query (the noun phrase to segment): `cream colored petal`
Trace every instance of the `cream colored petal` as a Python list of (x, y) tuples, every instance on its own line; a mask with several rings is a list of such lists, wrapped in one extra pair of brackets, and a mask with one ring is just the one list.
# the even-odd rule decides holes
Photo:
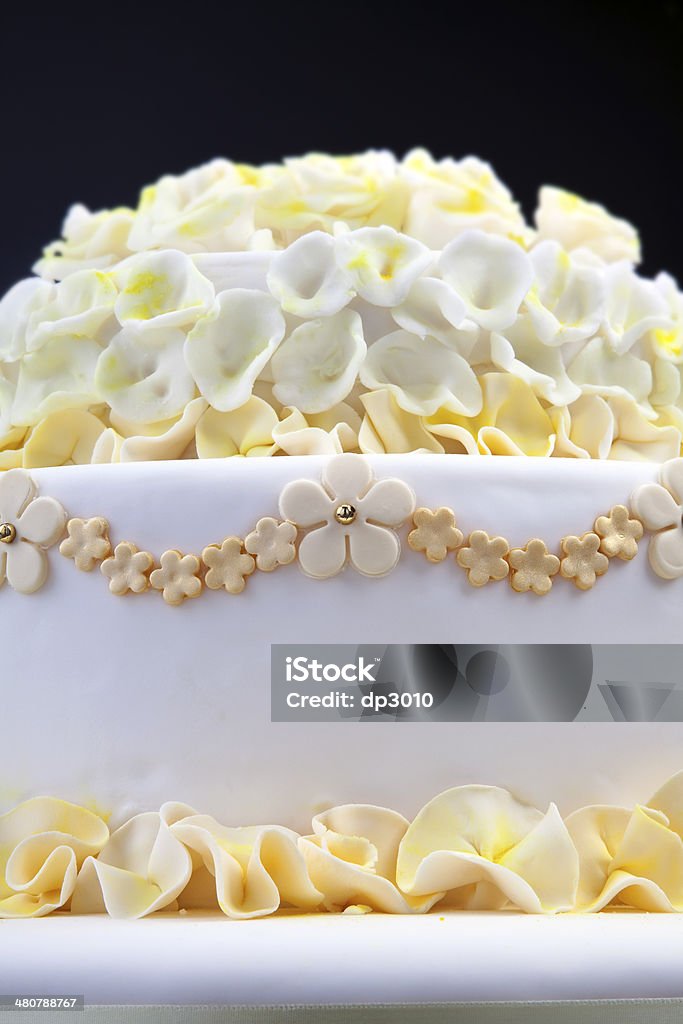
[(338, 264), (349, 278), (355, 291), (364, 299), (374, 305), (389, 307), (397, 305), (405, 299), (412, 285), (433, 262), (433, 255), (422, 243), (387, 226), (362, 228), (339, 236), (335, 241)]
[(88, 855), (97, 854), (107, 841), (108, 831), (102, 819), (87, 810), (53, 798), (35, 798), (27, 801), (0, 817), (0, 918), (42, 916), (63, 905), (70, 898), (74, 888), (78, 867)]
[(661, 462), (679, 455), (681, 448), (681, 431), (674, 425), (658, 425), (647, 418), (642, 408), (632, 399), (621, 395), (609, 397), (609, 406), (614, 416), (615, 426), (615, 439), (609, 454), (609, 459), (635, 460)]
[(466, 450), (470, 450), (467, 435), (476, 438), (476, 451), (485, 454), (548, 456), (552, 453), (555, 441), (555, 431), (551, 418), (527, 383), (510, 374), (491, 372), (482, 375), (479, 380), (483, 396), (483, 407), (480, 414), (471, 418), (456, 415), (442, 408), (424, 421), (426, 428), (440, 436), (456, 438)]
[(631, 224), (610, 214), (603, 206), (588, 201), (575, 194), (549, 186), (544, 186), (539, 193), (539, 204), (535, 217), (540, 239), (550, 238), (558, 241), (568, 250), (585, 247), (607, 262), (625, 259), (636, 263), (640, 258), (640, 246), (637, 233)]
[(95, 385), (102, 400), (106, 401), (117, 415), (137, 422), (158, 422), (178, 416), (195, 396), (194, 380), (185, 365), (183, 354), (186, 333), (176, 328), (140, 330), (134, 326), (122, 330), (113, 337), (99, 358), (95, 375)]
[(347, 836), (362, 836), (374, 846), (376, 851), (375, 871), (379, 876), (394, 880), (399, 844), (409, 825), (408, 820), (396, 812), (372, 805), (349, 804), (335, 807), (315, 816), (312, 823), (313, 831), (317, 836), (323, 836), (328, 831)]
[(356, 522), (349, 531), (348, 537), (350, 562), (356, 570), (365, 575), (375, 577), (386, 575), (395, 567), (399, 560), (401, 549), (399, 540), (391, 529), (365, 522)]
[(578, 910), (587, 907), (596, 909), (610, 874), (613, 857), (618, 848), (631, 816), (631, 811), (626, 808), (598, 805), (592, 805), (580, 809), (569, 815), (566, 821), (566, 827), (578, 853), (580, 870), (576, 901)]
[(430, 416), (442, 407), (467, 416), (474, 416), (480, 411), (482, 400), (480, 386), (474, 373), (466, 361), (455, 352), (429, 337), (421, 339), (402, 330), (398, 330), (376, 342), (370, 348), (360, 373), (361, 382), (371, 390), (386, 389), (391, 392), (400, 406), (406, 411), (417, 415)]
[(330, 459), (326, 464), (323, 472), (322, 481), (325, 488), (332, 498), (338, 502), (346, 501), (352, 504), (365, 494), (373, 480), (373, 472), (368, 460), (359, 455), (349, 454)]
[(6, 553), (6, 576), (11, 587), (19, 593), (32, 594), (41, 588), (47, 579), (48, 571), (48, 564), (46, 555), (42, 549), (26, 541), (17, 540), (8, 549)]
[(665, 579), (675, 579), (683, 576), (683, 527), (680, 523), (677, 527), (663, 530), (652, 537), (649, 544), (648, 553), (650, 563), (656, 574)]
[(661, 482), (670, 492), (679, 503), (683, 506), (683, 458), (675, 458), (668, 461), (663, 465), (660, 476)]
[(414, 512), (416, 502), (415, 495), (409, 486), (397, 479), (382, 479), (372, 485), (366, 495), (358, 502), (357, 507), (359, 515), (364, 518), (381, 524), (398, 527)]
[(196, 433), (197, 454), (200, 459), (213, 458), (221, 458), (236, 455), (267, 455), (273, 453), (275, 440), (274, 433), (279, 421), (277, 415), (270, 405), (262, 399), (252, 396), (244, 405), (230, 412), (221, 413), (211, 408), (207, 409), (197, 424)]
[(670, 828), (683, 839), (683, 770), (675, 774), (647, 801), (647, 807), (660, 812), (664, 814), (668, 820)]
[(353, 387), (367, 351), (360, 315), (350, 310), (344, 310), (333, 316), (308, 322), (297, 327), (281, 345), (272, 357), (271, 364), (274, 384), (273, 393), (282, 404), (295, 406), (305, 413), (319, 413), (331, 408), (345, 399)]
[(333, 851), (334, 847), (326, 846), (319, 836), (299, 838), (299, 846), (312, 882), (323, 895), (325, 908), (333, 912), (339, 912), (360, 903), (382, 913), (406, 914), (426, 911), (440, 898), (441, 893), (417, 899), (403, 896), (389, 879), (378, 874), (373, 871), (336, 856)]
[(8, 471), (0, 475), (0, 518), (2, 522), (14, 523), (25, 509), (36, 494), (36, 487), (30, 475), (22, 469), (16, 468)]
[(310, 480), (297, 480), (287, 484), (281, 494), (279, 504), (280, 513), (283, 519), (288, 520), (303, 528), (317, 525), (328, 520), (334, 512), (333, 504), (328, 495), (317, 482)]
[(274, 912), (284, 903), (303, 909), (313, 910), (321, 903), (322, 895), (315, 888), (308, 877), (303, 859), (297, 848), (295, 834), (286, 829), (275, 827), (251, 828), (225, 828), (208, 816), (199, 815), (183, 819), (172, 827), (173, 835), (200, 855), (205, 865), (214, 876), (218, 903), (223, 912), (231, 918), (244, 919), (264, 916)]
[(255, 290), (236, 289), (218, 294), (214, 308), (199, 321), (188, 337), (185, 346), (185, 361), (201, 392), (216, 410), (225, 412), (238, 408), (249, 399), (256, 379), (280, 344), (285, 332), (285, 321), (275, 300), (270, 296)]
[(683, 512), (681, 508), (667, 489), (659, 484), (651, 483), (642, 485), (635, 490), (631, 497), (631, 507), (634, 512), (648, 530), (653, 531), (677, 527)]
[(443, 453), (444, 448), (425, 428), (420, 417), (406, 412), (398, 404), (389, 390), (382, 389), (361, 395), (361, 401), (366, 411), (366, 415), (358, 434), (358, 445), (361, 451), (368, 454), (400, 453), (417, 451)]
[[(612, 871), (623, 871), (652, 882), (662, 891), (676, 910), (683, 910), (683, 840), (662, 821), (660, 814), (645, 807), (636, 807), (631, 817), (611, 866)], [(645, 899), (642, 904), (637, 888), (629, 893), (629, 903), (642, 909), (650, 909)]]
[(332, 236), (321, 231), (313, 231), (295, 241), (283, 251), (273, 255), (267, 277), (268, 288), (285, 311), (300, 317), (327, 317), (336, 314), (346, 306), (354, 294), (350, 276), (338, 264), (336, 254), (336, 243)]
[(97, 860), (88, 857), (80, 873), (72, 900), (72, 913), (96, 913), (105, 910), (113, 917), (135, 919), (145, 916), (172, 904), (188, 882), (191, 874), (191, 859), (187, 851), (156, 812), (149, 812), (135, 816), (113, 833)]
[(196, 398), (187, 405), (180, 419), (168, 426), (163, 433), (155, 436), (137, 436), (127, 437), (121, 445), (120, 462), (168, 460), (181, 458), (194, 436), (196, 425), (207, 408), (207, 402), (202, 398)]
[[(305, 417), (298, 409), (290, 407), (283, 409), (283, 418), (273, 429), (273, 440), (277, 447), (289, 455), (334, 455), (356, 450), (358, 446), (358, 431), (360, 427), (360, 419), (354, 409), (343, 403), (319, 416), (314, 414)], [(335, 414), (335, 422), (331, 425), (326, 421), (329, 414)], [(318, 421), (325, 420), (324, 425)]]
[(329, 523), (324, 526), (313, 530), (304, 536), (300, 543), (298, 554), (300, 566), (306, 574), (314, 578), (323, 579), (336, 575), (343, 569), (347, 559), (346, 537), (343, 529), (335, 523)]
[(518, 843), (499, 858), (498, 863), (526, 881), (533, 890), (545, 912), (567, 911), (574, 907), (579, 877), (579, 858), (575, 847), (556, 806), (551, 804), (544, 818)]
[(93, 459), (96, 447), (105, 431), (104, 424), (94, 415), (83, 410), (67, 410), (49, 415), (35, 426), (25, 444), (23, 459), (25, 468), (34, 468), (67, 465), (89, 465)]
[(67, 516), (65, 510), (59, 502), (47, 495), (33, 500), (16, 522), (17, 534), (23, 541), (28, 541), (43, 547), (49, 547), (59, 540), (65, 529)]
[[(431, 854), (458, 853), (479, 857), (487, 861), (495, 862), (528, 835), (543, 819), (543, 814), (535, 808), (517, 801), (510, 793), (497, 787), (479, 786), (462, 786), (444, 792), (425, 805), (411, 824), (400, 845), (397, 867), (397, 883), (403, 891), (421, 893), (428, 892), (418, 880), (418, 871), (423, 861)], [(433, 891), (453, 888), (448, 876), (454, 863), (447, 857), (433, 863)]]
[(439, 267), (443, 278), (464, 301), (468, 318), (487, 330), (501, 331), (513, 323), (521, 304), (533, 281), (533, 268), (528, 257), (515, 242), (478, 231), (467, 231), (448, 244), (440, 256)]

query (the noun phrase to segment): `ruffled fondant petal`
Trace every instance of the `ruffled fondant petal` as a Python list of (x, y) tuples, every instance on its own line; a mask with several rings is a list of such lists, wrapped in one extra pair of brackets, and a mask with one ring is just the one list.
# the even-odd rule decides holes
[(259, 917), (274, 913), (283, 903), (303, 909), (312, 910), (320, 905), (322, 896), (309, 879), (303, 858), (297, 848), (295, 834), (286, 829), (277, 827), (229, 828), (221, 825), (209, 816), (199, 815), (182, 819), (172, 826), (173, 835), (201, 857), (204, 866), (214, 878), (218, 905), (228, 917), (241, 919)]
[(91, 857), (86, 860), (79, 875), (72, 900), (72, 913), (96, 913), (105, 910), (113, 917), (136, 919), (170, 906), (185, 887), (191, 876), (192, 865), (189, 853), (173, 835), (168, 826), (158, 813), (148, 812), (134, 817), (115, 831), (97, 859)]
[(556, 806), (551, 804), (544, 818), (526, 836), (499, 859), (498, 863), (526, 881), (534, 891), (544, 911), (553, 912), (570, 910), (574, 906), (579, 876), (579, 858), (570, 836)]

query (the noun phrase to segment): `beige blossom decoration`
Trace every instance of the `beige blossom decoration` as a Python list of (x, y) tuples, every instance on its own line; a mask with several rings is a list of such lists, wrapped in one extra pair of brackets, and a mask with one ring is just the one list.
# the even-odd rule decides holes
[(121, 596), (129, 592), (136, 593), (143, 593), (149, 586), (149, 574), (154, 565), (154, 557), (148, 552), (138, 550), (134, 544), (123, 541), (117, 545), (112, 556), (105, 559), (101, 565), (101, 571), (109, 580), (109, 589), (112, 594)]
[(472, 586), (479, 587), (484, 586), (492, 580), (496, 581), (504, 579), (509, 574), (509, 565), (505, 559), (509, 552), (509, 544), (505, 538), (498, 536), (491, 539), (485, 531), (477, 530), (470, 534), (467, 546), (460, 548), (456, 556), (458, 564), (467, 570), (468, 581)]
[(588, 532), (581, 537), (573, 536), (567, 536), (562, 539), (561, 545), (564, 556), (561, 560), (560, 569), (562, 576), (573, 581), (580, 590), (587, 590), (593, 587), (598, 576), (602, 575), (607, 571), (609, 564), (609, 559), (600, 551), (601, 539), (596, 533)]
[(638, 546), (638, 541), (642, 538), (644, 530), (643, 525), (638, 519), (631, 518), (629, 510), (626, 506), (617, 505), (612, 508), (607, 516), (601, 516), (596, 519), (594, 528), (596, 533), (601, 538), (600, 551), (609, 558), (617, 557), (623, 560), (631, 560), (637, 554)]
[(527, 542), (524, 548), (513, 548), (508, 555), (508, 561), (512, 571), (510, 583), (513, 589), (518, 592), (525, 592), (530, 591), (541, 596), (547, 594), (553, 586), (551, 577), (557, 574), (560, 568), (560, 560), (556, 555), (549, 553), (545, 541), (536, 538)]
[(205, 582), (208, 588), (214, 590), (223, 589), (232, 594), (240, 594), (246, 586), (246, 577), (254, 572), (256, 565), (255, 559), (251, 555), (243, 553), (243, 541), (237, 537), (228, 537), (219, 545), (211, 545), (203, 550), (202, 559), (208, 570), (206, 574)]
[(111, 555), (112, 549), (108, 533), (109, 525), (105, 518), (96, 517), (89, 519), (72, 518), (67, 524), (67, 537), (60, 546), (59, 550), (62, 555), (73, 560), (77, 569), (86, 572), (90, 572), (99, 563)]
[(419, 507), (413, 515), (413, 522), (416, 528), (408, 534), (408, 544), (413, 550), (424, 553), (429, 561), (436, 563), (443, 561), (447, 556), (448, 552), (456, 550), (463, 544), (463, 534), (457, 527), (453, 511), (446, 507), (441, 507), (433, 511), (424, 507)]
[(185, 600), (198, 597), (201, 592), (203, 584), (199, 576), (200, 564), (199, 558), (192, 554), (184, 555), (176, 550), (168, 550), (161, 555), (160, 566), (150, 574), (150, 583), (153, 588), (162, 592), (163, 600), (171, 606), (180, 606)]
[(267, 572), (274, 571), (278, 566), (290, 564), (296, 557), (295, 541), (297, 536), (297, 527), (291, 522), (287, 521), (281, 522), (271, 517), (264, 517), (258, 521), (253, 531), (248, 534), (244, 543), (245, 550), (256, 558), (256, 566), (259, 570)]

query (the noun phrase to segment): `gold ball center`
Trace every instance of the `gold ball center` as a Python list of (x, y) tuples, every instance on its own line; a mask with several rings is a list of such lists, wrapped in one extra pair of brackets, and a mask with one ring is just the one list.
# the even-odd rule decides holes
[(12, 543), (16, 537), (16, 529), (11, 523), (2, 523), (0, 526), (0, 542), (7, 544)]
[(357, 511), (354, 506), (343, 502), (336, 510), (334, 515), (337, 522), (342, 525), (348, 525), (354, 522), (357, 516)]

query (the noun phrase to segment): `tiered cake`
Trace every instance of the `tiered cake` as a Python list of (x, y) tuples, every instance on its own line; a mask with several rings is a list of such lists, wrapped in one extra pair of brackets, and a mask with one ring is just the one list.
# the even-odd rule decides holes
[[(0, 596), (1, 611), (0, 918), (95, 913), (138, 919), (159, 910), (218, 908), (231, 918), (261, 917), (288, 906), (309, 912), (420, 914), (448, 907), (553, 913), (621, 906), (659, 911), (683, 911), (683, 784), (677, 679), (647, 678), (665, 697), (630, 714), (618, 688), (637, 674), (628, 644), (676, 645), (683, 620), (683, 298), (670, 276), (639, 277), (637, 234), (601, 207), (555, 188), (542, 188), (533, 228), (489, 166), (473, 158), (437, 161), (417, 150), (400, 162), (382, 151), (341, 159), (315, 155), (257, 169), (220, 160), (144, 190), (137, 210), (70, 210), (60, 239), (0, 304)], [(550, 645), (569, 669), (521, 667), (515, 687), (485, 668), (500, 645)], [(434, 721), (431, 657), (452, 659), (448, 714)], [(589, 645), (623, 645), (594, 701)], [(401, 669), (415, 684), (400, 694), (363, 684), (383, 657), (392, 683)], [(295, 667), (283, 714), (276, 712), (279, 656)], [(293, 685), (309, 671), (316, 649), (322, 659), (320, 691)], [(345, 714), (348, 689), (371, 699), (369, 715)]]

